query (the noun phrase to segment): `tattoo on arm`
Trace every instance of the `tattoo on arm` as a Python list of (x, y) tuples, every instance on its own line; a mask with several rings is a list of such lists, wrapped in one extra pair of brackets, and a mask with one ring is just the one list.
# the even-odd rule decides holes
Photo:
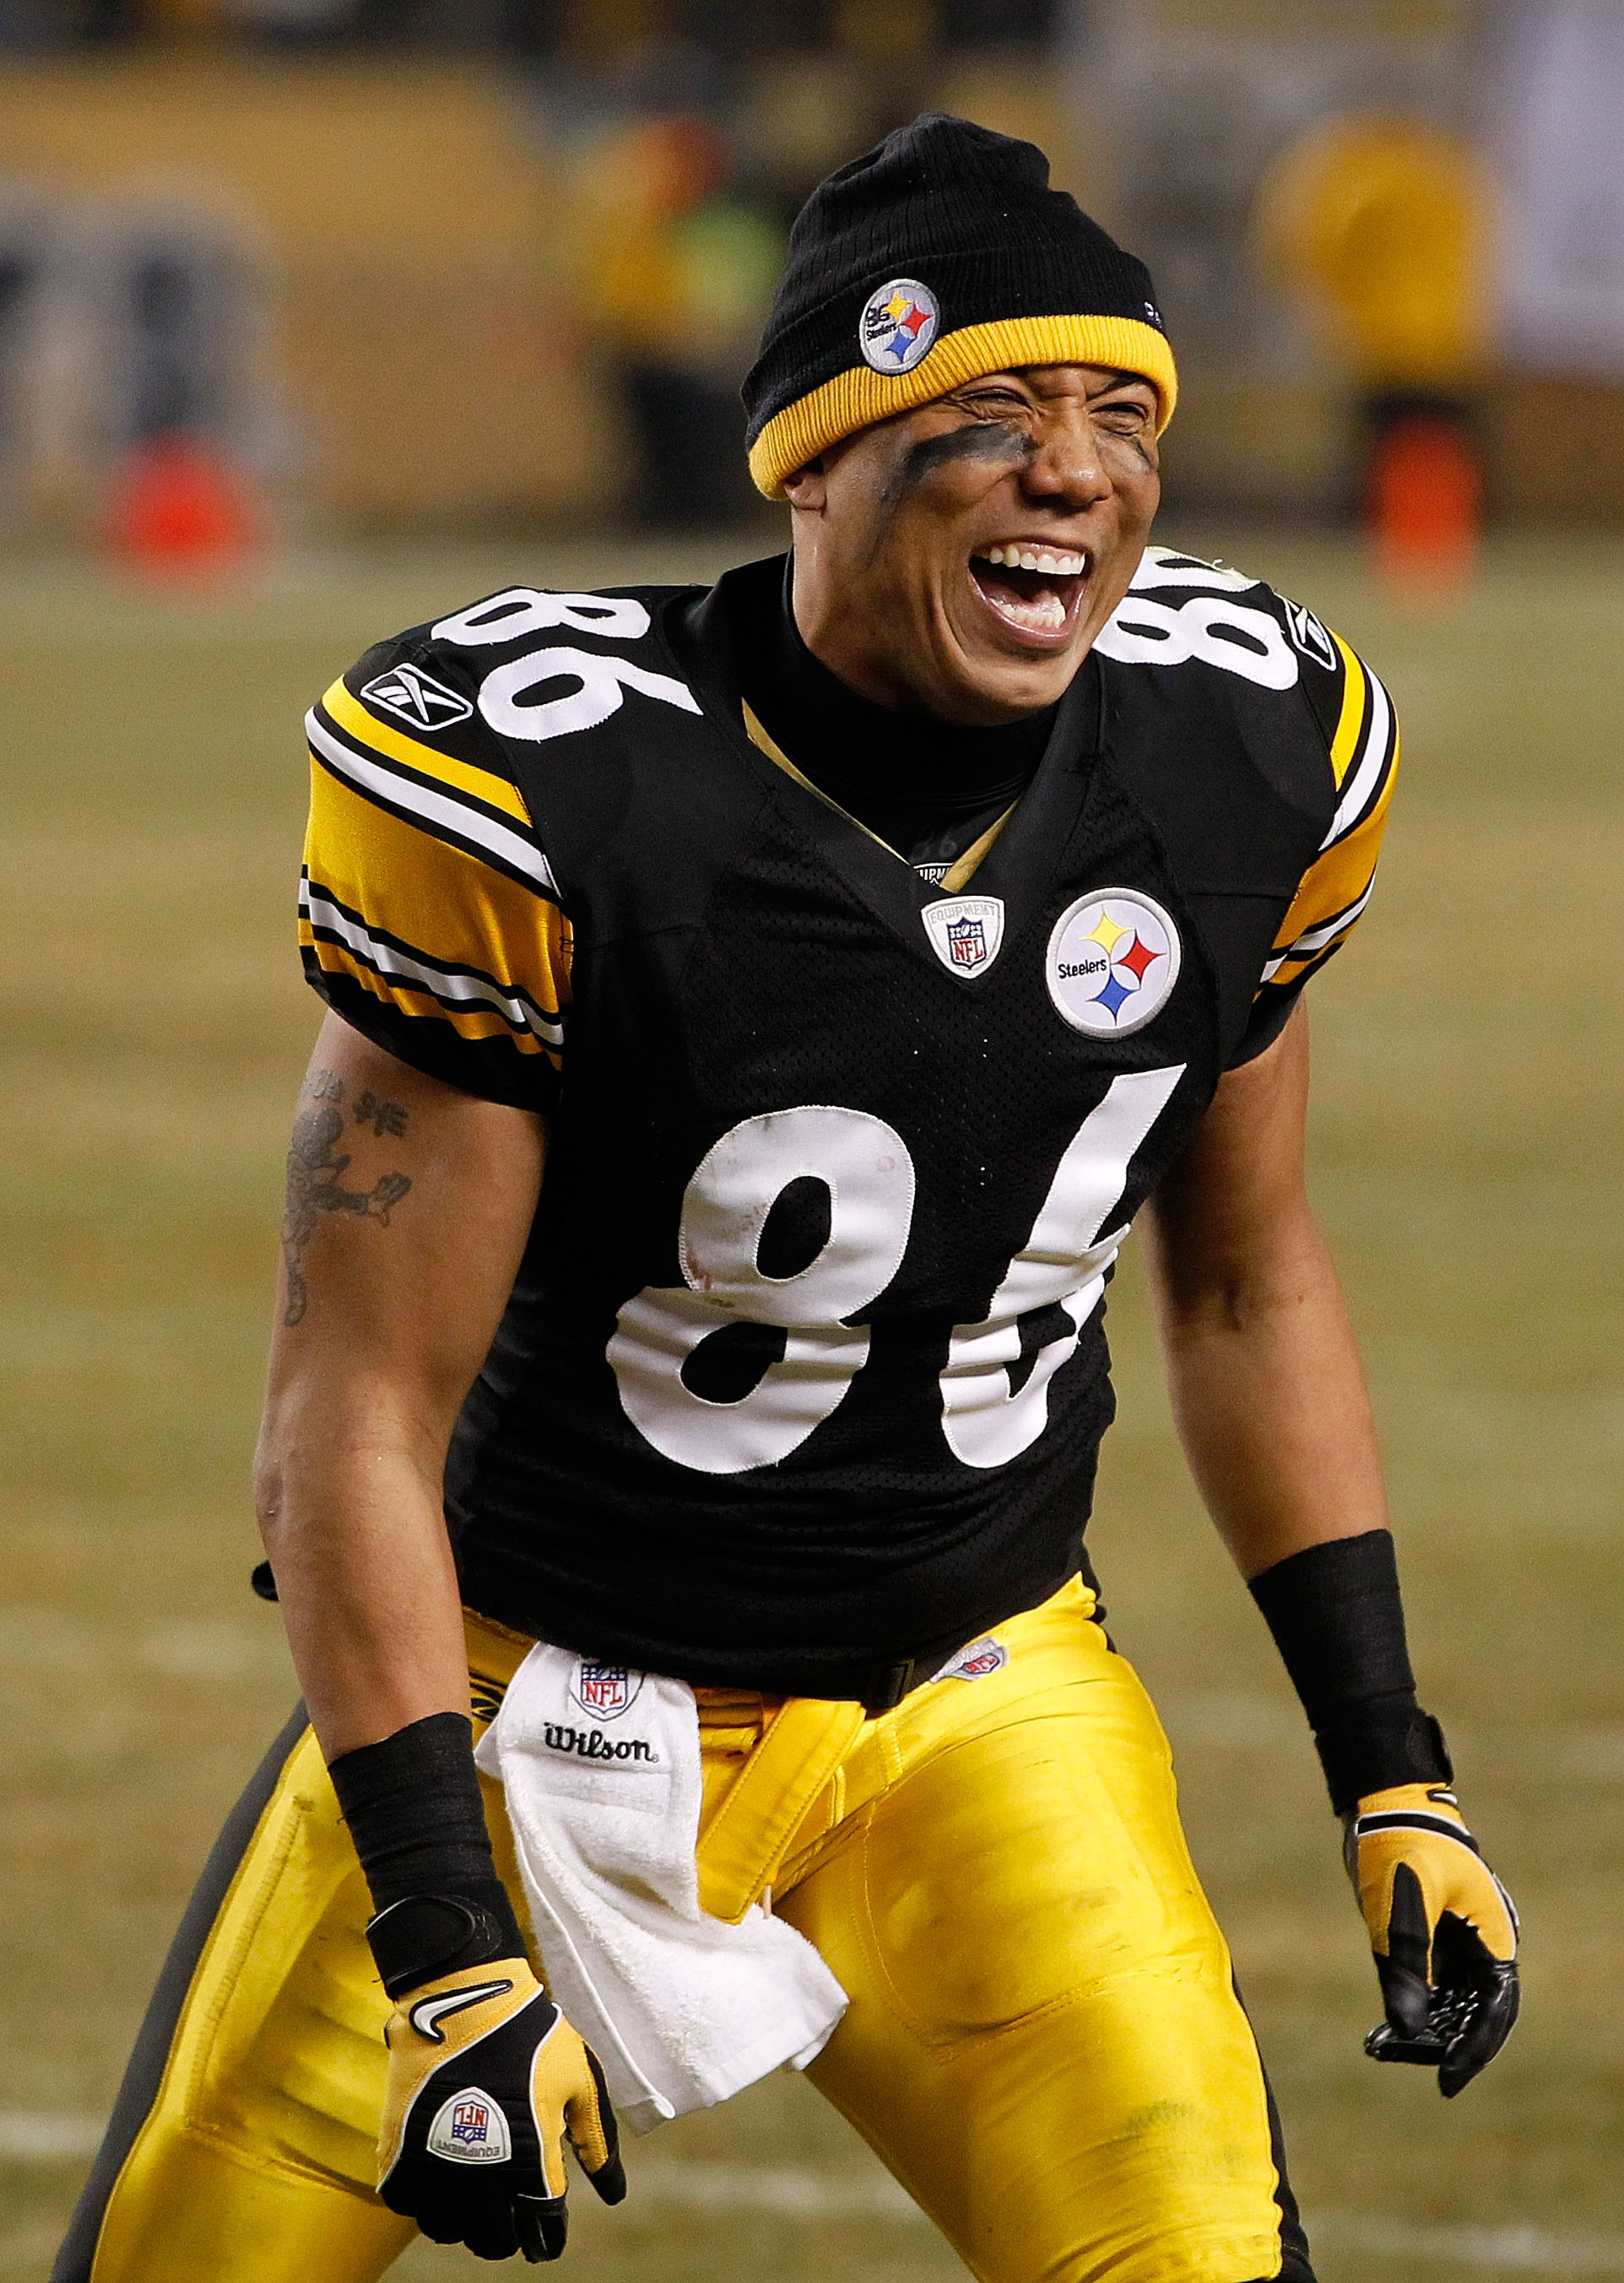
[(357, 1124), (370, 1125), (377, 1138), (381, 1139), (386, 1134), (400, 1136), (406, 1134), (410, 1115), (401, 1105), (382, 1098), (368, 1090), (361, 1093), (354, 1108), (354, 1118)]
[[(283, 1323), (291, 1328), (302, 1321), (308, 1306), (308, 1290), (300, 1258), (322, 1214), (338, 1212), (373, 1219), (387, 1227), (392, 1211), (412, 1188), (411, 1178), (398, 1171), (386, 1173), (368, 1190), (345, 1188), (341, 1178), (351, 1164), (350, 1156), (333, 1154), (345, 1129), (343, 1082), (330, 1070), (319, 1070), (311, 1073), (306, 1090), (320, 1106), (301, 1110), (295, 1121), (287, 1162), (286, 1202), (282, 1240), (287, 1278), (287, 1299)], [(400, 1106), (364, 1092), (354, 1105), (355, 1121), (371, 1125), (377, 1137), (405, 1134), (408, 1115)]]

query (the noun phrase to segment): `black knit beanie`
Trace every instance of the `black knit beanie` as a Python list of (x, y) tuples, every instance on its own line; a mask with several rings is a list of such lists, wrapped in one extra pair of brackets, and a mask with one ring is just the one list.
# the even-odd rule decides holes
[(1028, 364), (1084, 362), (1144, 374), (1159, 390), (1159, 429), (1173, 412), (1177, 378), (1148, 271), (1062, 193), (1048, 188), (1048, 160), (1037, 147), (949, 115), (922, 116), (820, 183), (798, 215), (758, 358), (743, 386), (751, 477), (767, 496), (778, 496), (785, 479), (834, 441), (991, 372)]

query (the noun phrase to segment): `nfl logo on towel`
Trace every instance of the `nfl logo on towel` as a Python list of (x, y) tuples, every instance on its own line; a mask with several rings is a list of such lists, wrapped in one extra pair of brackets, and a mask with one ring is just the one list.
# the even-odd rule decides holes
[(615, 1718), (627, 1710), (640, 1691), (643, 1676), (625, 1667), (580, 1658), (571, 1685), (571, 1693), (583, 1711), (602, 1720)]
[(996, 959), (1003, 939), (1004, 908), (1001, 899), (989, 896), (963, 896), (938, 900), (924, 907), (921, 916), (929, 939), (943, 964), (957, 974), (967, 977), (983, 972)]
[(454, 2110), (451, 2129), (452, 2139), (465, 2143), (485, 2143), (488, 2138), (489, 2110), (482, 2102), (464, 2101), (457, 2104)]

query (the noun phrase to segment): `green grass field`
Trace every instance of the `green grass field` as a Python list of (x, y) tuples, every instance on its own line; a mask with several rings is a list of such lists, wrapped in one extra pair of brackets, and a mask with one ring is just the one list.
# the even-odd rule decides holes
[[(1273, 2073), (1324, 2283), (1624, 2273), (1624, 1714), (1619, 1482), (1624, 1453), (1624, 1226), (1619, 1208), (1624, 1017), (1624, 552), (1606, 547), (1497, 546), (1469, 601), (1426, 612), (1380, 597), (1351, 544), (1183, 533), (1309, 599), (1379, 666), (1399, 701), (1408, 764), (1379, 892), (1356, 943), (1315, 988), (1317, 1195), (1347, 1275), (1385, 1433), (1423, 1695), (1449, 1728), (1469, 1813), (1525, 1913), (1525, 2022), (1490, 2075), (1448, 2108), (1421, 2073), (1376, 2069), (1360, 2053), (1376, 1991), (1306, 1733), (1260, 1623), (1203, 1522), (1171, 1438), (1134, 1266), (1112, 1297), (1123, 1415), (1108, 1445), (1094, 1539), (1117, 1637), (1157, 1694), (1180, 1755), (1187, 1818)], [(7, 910), (0, 1213), (4, 1274), (4, 1895), (0, 1921), (0, 2279), (43, 2279), (159, 1960), (215, 1827), (294, 1694), (276, 1616), (246, 1591), (256, 1546), (247, 1495), (287, 1117), (318, 1012), (299, 982), (291, 917), (304, 800), (301, 709), (369, 639), (501, 583), (697, 574), (720, 555), (512, 549), (325, 565), (213, 600), (141, 596), (71, 572), (0, 583), (9, 757), (2, 791)], [(805, 2084), (782, 2078), (632, 2149), (632, 2199), (614, 2216), (578, 2194), (571, 2271), (594, 2283), (940, 2283), (964, 2271)], [(484, 2271), (423, 2246), (395, 2271), (416, 2283)]]

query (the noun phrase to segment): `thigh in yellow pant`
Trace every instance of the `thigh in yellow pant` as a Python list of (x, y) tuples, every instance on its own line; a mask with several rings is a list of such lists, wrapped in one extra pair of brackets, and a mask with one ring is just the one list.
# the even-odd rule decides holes
[(980, 1679), (934, 1683), (865, 1734), (812, 1821), (824, 1827), (784, 1872), (773, 1906), (813, 1940), (852, 1999), (848, 2014), (812, 2074), (987, 2283), (1234, 2283), (1309, 2273), (1280, 2172), (1263, 2076), (1221, 1939), (1180, 1833), (1169, 1752), (1147, 1697), (1073, 1587), (1045, 1608), (997, 1629), (1009, 1662)]

